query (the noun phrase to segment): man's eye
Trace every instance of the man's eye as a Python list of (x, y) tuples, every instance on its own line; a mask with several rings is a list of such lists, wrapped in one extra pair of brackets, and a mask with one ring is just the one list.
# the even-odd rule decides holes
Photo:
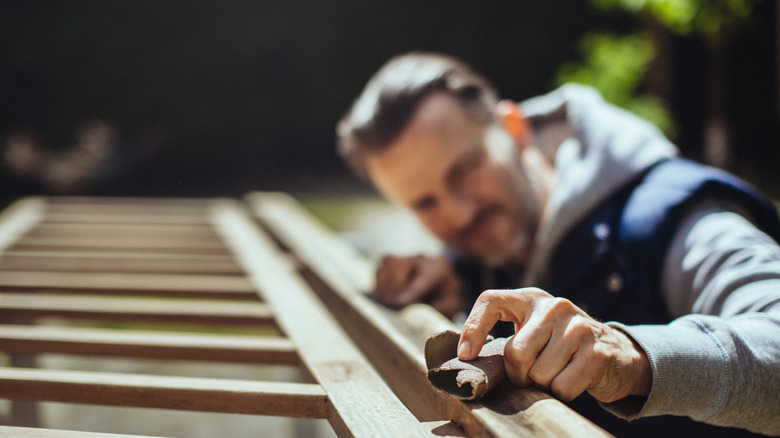
[(423, 198), (412, 205), (413, 210), (418, 211), (416, 212), (423, 213), (429, 211), (433, 208), (435, 204), (435, 200), (432, 198)]
[(486, 159), (486, 155), (483, 149), (479, 149), (463, 160), (461, 162), (451, 173), (449, 178), (450, 182), (456, 184), (461, 182), (485, 163)]

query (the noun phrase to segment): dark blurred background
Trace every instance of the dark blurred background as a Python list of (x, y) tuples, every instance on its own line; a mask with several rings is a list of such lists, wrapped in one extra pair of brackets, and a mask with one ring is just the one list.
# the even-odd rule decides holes
[(614, 102), (640, 112), (660, 124), (689, 157), (730, 168), (776, 197), (779, 193), (777, 0), (687, 2), (693, 12), (629, 7), (643, 2), (561, 0), (539, 1), (409, 1), (405, 0), (261, 1), (3, 1), (0, 5), (0, 129), (4, 152), (0, 180), (3, 204), (24, 194), (79, 194), (153, 196), (239, 196), (248, 190), (334, 191), (366, 188), (352, 177), (334, 154), (334, 125), (374, 71), (391, 56), (411, 50), (440, 51), (460, 57), (490, 78), (504, 97), (522, 99), (548, 91), (569, 79), (594, 83)]

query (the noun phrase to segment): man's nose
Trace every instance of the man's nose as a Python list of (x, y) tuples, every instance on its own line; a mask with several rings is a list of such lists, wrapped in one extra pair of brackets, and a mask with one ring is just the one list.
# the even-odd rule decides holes
[(477, 202), (466, 194), (454, 192), (448, 196), (445, 208), (447, 218), (451, 228), (459, 231), (467, 227), (472, 221), (477, 211)]

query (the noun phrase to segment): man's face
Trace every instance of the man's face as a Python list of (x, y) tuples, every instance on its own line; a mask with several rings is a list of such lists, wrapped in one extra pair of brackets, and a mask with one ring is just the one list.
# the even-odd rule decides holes
[(427, 228), (453, 250), (464, 256), (477, 258), (490, 265), (526, 264), (540, 219), (541, 202), (537, 191), (531, 185), (513, 140), (499, 125), (479, 123), (471, 119), (462, 104), (453, 97), (443, 93), (435, 93), (423, 101), (400, 136), (383, 151), (368, 155), (366, 163), (369, 176), (380, 191), (392, 201), (411, 210)]

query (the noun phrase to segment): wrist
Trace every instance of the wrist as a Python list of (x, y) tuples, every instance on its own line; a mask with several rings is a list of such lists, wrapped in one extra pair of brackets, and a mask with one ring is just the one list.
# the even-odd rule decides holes
[(632, 365), (634, 380), (633, 388), (629, 395), (634, 395), (644, 397), (648, 397), (652, 386), (652, 368), (646, 352), (633, 337), (626, 333), (622, 332), (624, 336), (629, 339), (633, 348), (632, 357)]

